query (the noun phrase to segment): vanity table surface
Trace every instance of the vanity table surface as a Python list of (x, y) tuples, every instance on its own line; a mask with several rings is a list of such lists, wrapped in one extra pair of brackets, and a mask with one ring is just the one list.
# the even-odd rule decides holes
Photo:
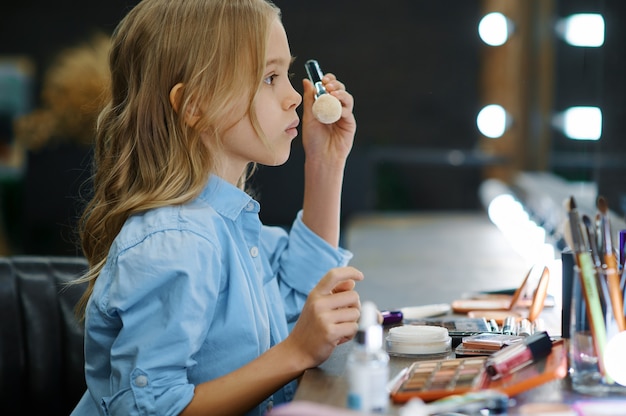
[[(352, 219), (344, 232), (344, 246), (355, 254), (351, 264), (364, 272), (365, 280), (356, 285), (362, 301), (374, 301), (380, 310), (440, 303), (449, 303), (469, 292), (515, 288), (520, 285), (531, 266), (513, 249), (512, 245), (492, 223), (484, 212), (458, 213), (422, 213), (364, 214)], [(303, 376), (295, 398), (345, 408), (347, 392), (347, 380), (345, 374), (345, 364), (349, 350), (355, 346), (352, 341), (338, 347), (330, 358), (318, 368), (308, 370)], [(572, 402), (576, 397), (569, 387), (567, 378), (547, 383), (514, 397), (517, 405), (529, 402), (548, 402), (555, 403)], [(561, 335), (560, 323), (561, 309), (558, 296), (556, 307), (543, 310), (542, 316), (546, 321), (549, 334), (557, 337)], [(392, 356), (390, 360), (390, 378), (416, 359)], [(560, 282), (551, 281), (549, 292), (560, 291)], [(391, 404), (389, 414), (398, 414), (400, 406)]]

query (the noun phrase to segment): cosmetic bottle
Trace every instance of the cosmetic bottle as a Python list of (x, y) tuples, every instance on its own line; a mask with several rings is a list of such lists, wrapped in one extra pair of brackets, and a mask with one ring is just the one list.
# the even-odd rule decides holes
[(389, 393), (387, 389), (389, 374), (389, 356), (383, 348), (383, 328), (378, 322), (378, 312), (374, 303), (368, 301), (362, 304), (358, 331), (356, 335), (354, 348), (350, 352), (347, 359), (348, 391), (347, 406), (351, 409), (371, 413), (387, 413), (389, 401)]

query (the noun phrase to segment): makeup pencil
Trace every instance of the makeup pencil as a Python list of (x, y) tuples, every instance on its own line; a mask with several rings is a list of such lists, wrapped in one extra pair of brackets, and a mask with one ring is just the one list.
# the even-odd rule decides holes
[(572, 237), (576, 262), (579, 268), (582, 290), (587, 307), (587, 314), (590, 324), (592, 337), (598, 361), (598, 365), (601, 373), (607, 378), (607, 382), (612, 382), (606, 372), (604, 362), (604, 354), (606, 343), (606, 327), (604, 321), (599, 292), (596, 284), (593, 260), (586, 246), (583, 236), (581, 232), (580, 219), (574, 197), (569, 198), (568, 209), (568, 216)]
[(624, 315), (624, 310), (623, 299), (620, 284), (620, 277), (618, 271), (618, 265), (612, 241), (610, 224), (607, 201), (604, 197), (599, 196), (597, 202), (597, 207), (600, 214), (602, 229), (603, 242), (602, 246), (604, 250), (602, 254), (603, 262), (602, 266), (606, 274), (608, 284), (610, 299), (613, 309), (613, 313), (620, 332), (626, 330), (626, 321)]

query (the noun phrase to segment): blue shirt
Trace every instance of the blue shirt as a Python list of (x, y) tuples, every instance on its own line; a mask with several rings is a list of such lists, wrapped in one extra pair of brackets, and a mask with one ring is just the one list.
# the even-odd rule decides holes
[[(281, 228), (264, 226), (259, 219), (260, 206), (249, 195), (214, 175), (199, 197), (187, 204), (159, 208), (129, 217), (113, 243), (105, 265), (97, 280), (86, 310), (85, 333), (85, 372), (88, 389), (72, 415), (177, 415), (191, 402), (195, 385), (222, 376), (248, 363), (285, 338), (298, 317), (309, 292), (330, 268), (346, 265), (352, 256), (349, 251), (334, 248), (305, 226), (299, 212), (289, 232)], [(272, 405), (292, 400), (296, 384), (292, 381), (248, 414), (261, 415)]]

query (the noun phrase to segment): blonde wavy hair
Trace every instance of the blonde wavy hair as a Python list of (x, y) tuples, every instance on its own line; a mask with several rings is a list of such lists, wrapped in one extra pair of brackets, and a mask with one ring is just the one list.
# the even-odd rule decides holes
[[(77, 306), (77, 315), (82, 318), (95, 281), (103, 267), (113, 241), (128, 217), (136, 213), (163, 206), (186, 203), (199, 195), (217, 163), (215, 150), (220, 147), (222, 133), (230, 126), (226, 123), (235, 116), (248, 114), (257, 133), (263, 137), (257, 118), (252, 110), (255, 97), (263, 77), (266, 49), (271, 23), (281, 15), (279, 9), (267, 0), (143, 0), (127, 14), (113, 33), (109, 64), (111, 72), (111, 100), (99, 116), (94, 155), (94, 194), (81, 219), (79, 229), (83, 251), (90, 265), (88, 273), (78, 281), (90, 282)], [(183, 85), (178, 111), (174, 110), (169, 99), (171, 89), (179, 82)], [(199, 121), (192, 126), (186, 124), (184, 114), (200, 115)], [(209, 133), (211, 146), (207, 146), (200, 138), (200, 132)], [(242, 97), (247, 101), (247, 108), (241, 109)], [(242, 188), (246, 178), (239, 179)]]

